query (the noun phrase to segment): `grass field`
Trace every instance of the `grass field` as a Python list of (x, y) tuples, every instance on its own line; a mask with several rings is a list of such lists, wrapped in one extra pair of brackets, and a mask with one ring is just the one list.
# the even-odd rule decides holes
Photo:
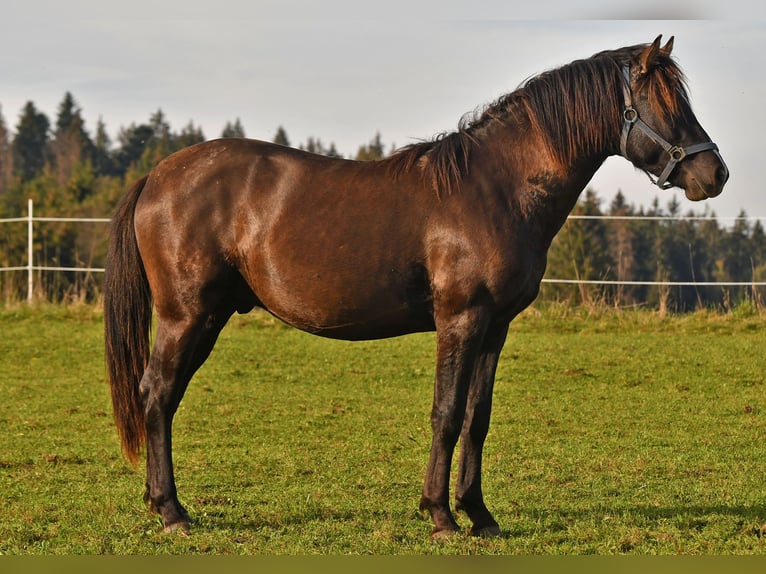
[(562, 309), (527, 313), (514, 322), (499, 366), (493, 420), (485, 452), (484, 493), (504, 531), (501, 539), (481, 540), (459, 535), (445, 542), (429, 541), (430, 522), (416, 510), (430, 443), (429, 415), (434, 361), (434, 336), (427, 334), (376, 342), (348, 343), (323, 340), (286, 328), (261, 313), (233, 318), (211, 357), (193, 381), (176, 417), (174, 443), (179, 494), (196, 521), (191, 536), (161, 534), (160, 522), (142, 505), (143, 469), (132, 470), (121, 457), (104, 376), (101, 316), (93, 308), (17, 307), (0, 312), (0, 554), (156, 554), (179, 553), (242, 554), (619, 554), (766, 554), (759, 528), (766, 519), (766, 355), (766, 318), (752, 312), (661, 317), (650, 312), (586, 312)]

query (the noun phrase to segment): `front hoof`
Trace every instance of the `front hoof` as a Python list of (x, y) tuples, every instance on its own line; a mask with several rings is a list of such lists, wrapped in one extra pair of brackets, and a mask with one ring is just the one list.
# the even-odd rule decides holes
[(471, 536), (483, 538), (496, 538), (501, 536), (501, 531), (499, 525), (491, 525), (482, 527), (479, 528), (475, 527), (471, 528), (470, 533)]

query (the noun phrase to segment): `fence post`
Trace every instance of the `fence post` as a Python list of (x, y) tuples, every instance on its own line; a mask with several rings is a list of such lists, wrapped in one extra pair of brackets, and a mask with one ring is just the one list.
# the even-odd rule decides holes
[(30, 197), (28, 200), (28, 279), (27, 302), (31, 304), (33, 297), (33, 292), (34, 288), (33, 283), (33, 272), (34, 268), (33, 263), (33, 201)]

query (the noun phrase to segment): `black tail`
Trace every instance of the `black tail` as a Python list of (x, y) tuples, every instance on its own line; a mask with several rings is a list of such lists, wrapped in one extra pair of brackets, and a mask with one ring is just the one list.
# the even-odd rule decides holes
[(121, 201), (112, 220), (104, 286), (104, 311), (106, 362), (111, 391), (115, 422), (121, 438), (123, 452), (132, 464), (136, 464), (146, 438), (145, 417), (139, 393), (139, 384), (149, 359), (152, 310), (152, 296), (138, 249), (134, 225), (134, 214), (138, 198), (148, 178), (144, 177), (135, 184)]

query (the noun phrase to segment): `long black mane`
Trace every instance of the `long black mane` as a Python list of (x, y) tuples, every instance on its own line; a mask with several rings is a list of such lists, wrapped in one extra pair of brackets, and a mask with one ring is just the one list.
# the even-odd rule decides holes
[[(622, 87), (622, 66), (632, 60), (648, 46), (644, 44), (601, 53), (537, 75), (527, 80), (518, 88), (477, 111), (462, 118), (456, 131), (439, 134), (433, 140), (412, 144), (400, 149), (387, 159), (393, 174), (400, 175), (418, 167), (422, 169), (424, 177), (429, 178), (437, 194), (450, 194), (458, 190), (462, 178), (468, 169), (472, 150), (484, 142), (482, 135), (492, 123), (526, 123), (541, 136), (549, 154), (560, 165), (569, 165), (577, 158), (607, 149), (618, 139), (622, 121), (623, 94)], [(663, 116), (677, 116), (682, 108), (678, 106), (678, 97), (688, 98), (683, 74), (671, 57), (660, 53), (652, 70), (640, 79), (637, 89), (648, 94), (650, 106)]]

